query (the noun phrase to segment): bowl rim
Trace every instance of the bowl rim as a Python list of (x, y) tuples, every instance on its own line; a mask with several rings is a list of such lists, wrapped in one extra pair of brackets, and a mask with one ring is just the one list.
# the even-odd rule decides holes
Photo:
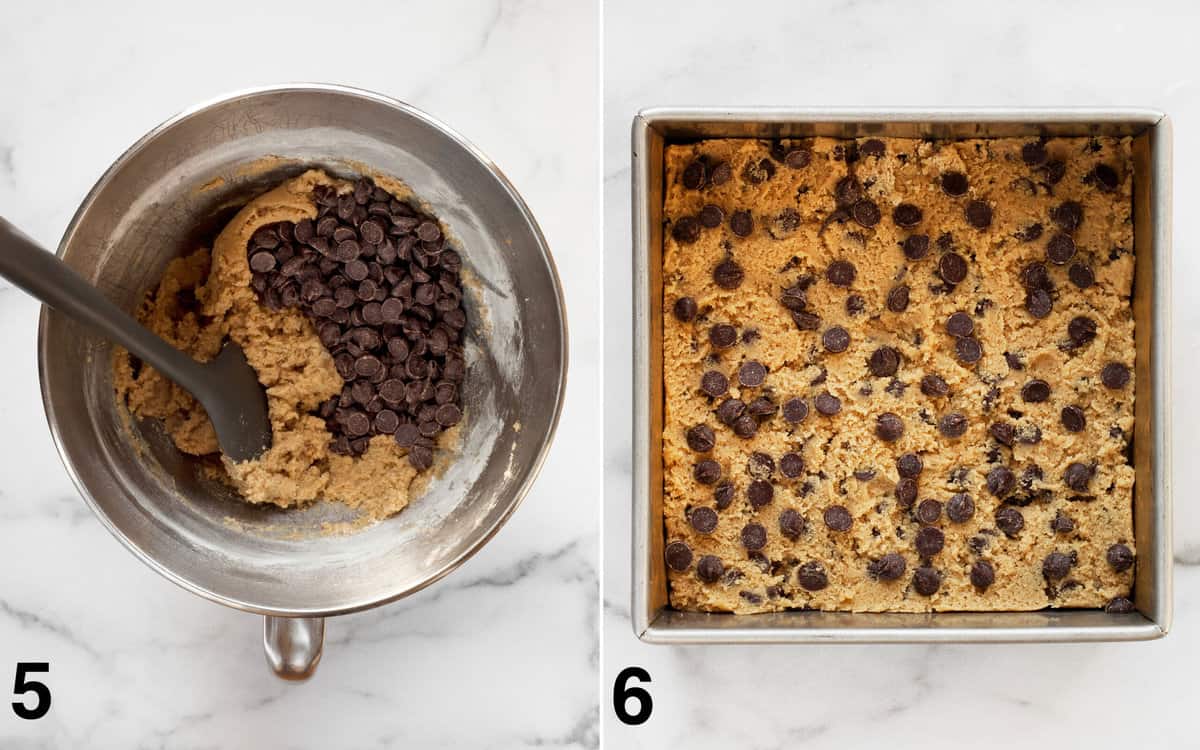
[(499, 532), (527, 495), (538, 478), (556, 434), (563, 407), (569, 364), (569, 340), (567, 314), (561, 280), (547, 241), (532, 212), (511, 181), (489, 157), (457, 131), (427, 113), (399, 99), (365, 89), (339, 84), (312, 82), (296, 82), (247, 87), (213, 97), (182, 110), (153, 127), (116, 158), (86, 194), (70, 220), (54, 253), (62, 259), (84, 215), (121, 170), (151, 143), (176, 126), (215, 107), (266, 95), (320, 93), (358, 98), (395, 109), (442, 133), (482, 165), (497, 181), (529, 227), (551, 278), (559, 322), (558, 333), (560, 342), (559, 375), (550, 424), (529, 470), (505, 509), (467, 548), (417, 584), (402, 587), (379, 596), (363, 598), (332, 608), (319, 607), (283, 609), (268, 607), (243, 599), (227, 596), (200, 584), (155, 558), (122, 531), (101, 508), (77, 471), (59, 424), (57, 409), (48, 385), (48, 322), (51, 311), (43, 306), (38, 318), (37, 353), (39, 385), (46, 419), (57, 453), (74, 486), (106, 529), (143, 563), (183, 589), (211, 601), (246, 612), (268, 616), (297, 617), (323, 617), (356, 612), (380, 606), (408, 596), (440, 580), (472, 557)]

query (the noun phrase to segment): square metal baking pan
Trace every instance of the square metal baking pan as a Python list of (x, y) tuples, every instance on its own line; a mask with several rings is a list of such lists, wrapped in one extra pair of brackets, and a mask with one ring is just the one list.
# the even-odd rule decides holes
[[(632, 182), (634, 321), (634, 422), (632, 620), (638, 638), (653, 643), (968, 642), (1072, 642), (1151, 640), (1168, 632), (1172, 614), (1172, 554), (1170, 460), (1170, 404), (1171, 122), (1164, 113), (1145, 109), (1111, 108), (1025, 109), (997, 108), (963, 109), (657, 108), (642, 111), (634, 118), (632, 130)], [(663, 548), (661, 435), (663, 414), (662, 357), (662, 222), (664, 145), (674, 142), (727, 137), (762, 138), (819, 136), (848, 138), (870, 136), (951, 139), (987, 137), (1084, 136), (1133, 136), (1135, 272), (1133, 303), (1136, 329), (1134, 461), (1134, 524), (1138, 558), (1134, 589), (1135, 612), (1121, 615), (1095, 610), (1048, 610), (1024, 612), (882, 614), (797, 611), (742, 616), (678, 611), (669, 606)]]

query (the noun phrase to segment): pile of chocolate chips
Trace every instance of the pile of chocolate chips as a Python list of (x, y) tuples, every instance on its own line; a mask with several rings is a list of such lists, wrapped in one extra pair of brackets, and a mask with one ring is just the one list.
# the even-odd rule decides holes
[(321, 405), (316, 412), (333, 436), (331, 451), (352, 457), (364, 454), (373, 435), (390, 434), (419, 471), (431, 467), (436, 436), (462, 419), (460, 388), (466, 371), (462, 342), (466, 316), (462, 303), (461, 256), (447, 246), (437, 220), (362, 178), (350, 192), (339, 194), (332, 186), (317, 186), (312, 193), (318, 208), (317, 218), (265, 226), (253, 234), (246, 251), (254, 288), (261, 303), (274, 310), (297, 306), (311, 321), (345, 383), (340, 394)]

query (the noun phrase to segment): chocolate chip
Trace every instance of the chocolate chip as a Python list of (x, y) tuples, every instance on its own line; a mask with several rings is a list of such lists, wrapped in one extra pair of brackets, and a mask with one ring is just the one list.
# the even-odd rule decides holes
[(731, 505), (734, 498), (734, 486), (728, 482), (723, 482), (715, 487), (713, 494), (716, 507), (719, 511), (727, 508)]
[(706, 453), (711, 451), (715, 445), (715, 434), (710, 426), (703, 424), (698, 424), (689, 429), (686, 434), (686, 441), (690, 449), (695, 452), (702, 453)]
[[(942, 504), (936, 500), (930, 499), (925, 499), (918, 505), (915, 513), (917, 520), (924, 524), (932, 525), (936, 523), (940, 518), (942, 511)], [(920, 544), (920, 536), (918, 536), (918, 549)]]
[(855, 221), (864, 227), (869, 228), (876, 226), (879, 222), (881, 218), (881, 213), (876, 203), (865, 198), (855, 203), (850, 211)]
[(923, 376), (920, 382), (920, 390), (924, 395), (932, 397), (943, 397), (949, 394), (949, 386), (943, 378), (936, 374), (928, 374)]
[(1006, 422), (996, 422), (989, 426), (989, 433), (997, 442), (1008, 447), (1012, 447), (1015, 437), (1015, 430), (1013, 426)]
[(936, 570), (930, 567), (921, 567), (915, 570), (912, 581), (914, 590), (919, 594), (923, 596), (931, 596), (939, 590), (941, 584), (942, 578), (941, 574)]
[(675, 241), (681, 244), (691, 244), (697, 241), (700, 237), (702, 228), (699, 222), (696, 218), (689, 216), (685, 216), (676, 220), (672, 228), (671, 234)]
[(881, 580), (895, 580), (903, 576), (907, 566), (904, 557), (897, 553), (888, 553), (868, 564), (868, 574), (872, 577)]
[(862, 313), (865, 309), (866, 304), (864, 298), (860, 295), (852, 294), (847, 296), (845, 303), (845, 309), (848, 315), (852, 317), (856, 316)]
[(844, 177), (837, 182), (834, 189), (834, 196), (836, 204), (841, 207), (848, 207), (853, 205), (859, 201), (863, 196), (862, 187), (854, 177)]
[(753, 231), (753, 220), (750, 210), (740, 210), (732, 213), (730, 217), (730, 227), (734, 234), (740, 237), (748, 237)]
[(912, 506), (916, 500), (918, 489), (917, 481), (913, 478), (907, 477), (903, 477), (897, 483), (894, 492), (896, 498), (901, 507), (908, 508)]
[(738, 399), (731, 399), (726, 400), (719, 405), (716, 410), (717, 417), (726, 425), (731, 426), (740, 418), (742, 417), (746, 409), (745, 403)]
[(853, 263), (843, 260), (836, 260), (829, 265), (826, 271), (826, 279), (833, 285), (843, 287), (848, 287), (853, 284), (856, 277), (856, 268)]
[(790, 314), (798, 330), (807, 331), (816, 330), (820, 327), (821, 319), (818, 315), (805, 311), (794, 311)]
[(813, 560), (804, 563), (799, 566), (797, 570), (797, 579), (800, 586), (808, 591), (818, 591), (828, 587), (828, 577), (822, 564), (818, 561)]
[(962, 282), (966, 278), (968, 269), (966, 260), (956, 253), (952, 252), (947, 252), (940, 258), (938, 266), (938, 274), (946, 283), (954, 285)]
[(965, 415), (955, 412), (944, 415), (938, 422), (938, 430), (944, 436), (950, 438), (957, 438), (962, 436), (966, 432), (968, 425), (968, 421)]
[(994, 496), (998, 498), (1002, 498), (1009, 494), (1013, 489), (1016, 483), (1015, 477), (1011, 470), (1006, 467), (1001, 466), (990, 469), (986, 476), (986, 483), (988, 491)]
[(1082, 222), (1082, 206), (1079, 202), (1073, 201), (1067, 201), (1050, 210), (1050, 216), (1051, 220), (1066, 232), (1072, 232), (1076, 230)]
[(916, 261), (922, 259), (928, 254), (929, 248), (929, 236), (922, 234), (914, 234), (906, 238), (903, 244), (903, 251), (905, 255), (909, 260)]
[(868, 361), (868, 369), (875, 377), (890, 377), (897, 372), (900, 362), (899, 352), (895, 348), (888, 346), (882, 346), (874, 351)]
[(973, 586), (983, 591), (990, 587), (994, 583), (995, 575), (993, 566), (988, 560), (977, 560), (972, 566), (970, 573), (970, 580)]
[(793, 509), (786, 509), (780, 514), (779, 521), (780, 533), (787, 538), (793, 540), (800, 538), (807, 531), (807, 525), (800, 513)]
[(709, 181), (712, 186), (719, 186), (725, 184), (732, 178), (732, 170), (730, 165), (725, 162), (718, 162), (709, 168)]
[(945, 508), (947, 517), (954, 523), (963, 523), (972, 518), (975, 512), (975, 505), (970, 496), (964, 493), (955, 493), (947, 502)]
[(1047, 151), (1044, 144), (1040, 141), (1034, 141), (1023, 144), (1021, 152), (1023, 162), (1028, 166), (1035, 167), (1045, 163), (1048, 157)]
[(840, 326), (835, 326), (826, 330), (822, 337), (823, 346), (828, 351), (832, 353), (840, 353), (845, 351), (848, 347), (850, 343), (850, 337), (848, 331), (844, 328)]
[(885, 145), (882, 140), (873, 138), (865, 141), (859, 146), (859, 153), (863, 156), (882, 157), (885, 152)]
[(744, 548), (751, 551), (760, 550), (766, 545), (767, 537), (766, 529), (761, 524), (751, 523), (744, 526), (740, 534), (741, 542)]
[(1101, 380), (1104, 386), (1110, 389), (1122, 389), (1128, 384), (1130, 377), (1129, 369), (1123, 364), (1118, 362), (1109, 362), (1102, 367), (1101, 376)]
[(1127, 614), (1135, 611), (1135, 607), (1132, 601), (1125, 597), (1115, 597), (1105, 606), (1105, 612), (1112, 614)]
[(1124, 544), (1117, 543), (1110, 546), (1107, 551), (1106, 555), (1106, 559), (1109, 565), (1117, 572), (1124, 572), (1133, 566), (1135, 560), (1133, 552)]
[(1077, 316), (1071, 320), (1068, 326), (1068, 337), (1070, 340), (1073, 348), (1077, 348), (1088, 345), (1096, 337), (1097, 331), (1097, 325), (1093, 320), (1085, 316)]
[(963, 196), (968, 190), (968, 181), (966, 175), (960, 172), (954, 171), (942, 172), (940, 179), (941, 188), (947, 195), (954, 196)]
[(702, 160), (698, 159), (689, 163), (685, 168), (682, 175), (682, 182), (685, 188), (691, 190), (696, 190), (702, 187), (706, 181), (706, 166)]
[(747, 387), (758, 387), (764, 382), (766, 374), (766, 369), (761, 363), (752, 360), (744, 363), (739, 367), (738, 377), (740, 385)]
[(782, 407), (783, 418), (788, 422), (794, 424), (802, 422), (807, 416), (809, 412), (809, 408), (807, 402), (802, 398), (797, 397), (785, 401)]
[(742, 284), (744, 277), (744, 273), (740, 265), (730, 258), (716, 265), (712, 274), (714, 282), (722, 289), (731, 290), (738, 288)]
[(711, 397), (719, 397), (728, 391), (728, 380), (724, 374), (714, 370), (711, 370), (704, 373), (701, 379), (701, 390), (707, 395)]
[(1021, 229), (1014, 233), (1015, 238), (1022, 242), (1031, 242), (1035, 241), (1041, 237), (1043, 233), (1043, 225), (1040, 223), (1033, 223)]
[(1054, 263), (1060, 265), (1067, 263), (1076, 254), (1076, 247), (1074, 241), (1069, 235), (1062, 233), (1056, 233), (1048, 241), (1045, 249), (1047, 258)]
[(915, 453), (905, 453), (897, 458), (896, 463), (899, 476), (904, 477), (916, 477), (923, 471), (923, 461), (919, 455)]
[(896, 413), (886, 412), (877, 416), (875, 430), (877, 437), (886, 442), (893, 442), (899, 439), (904, 433), (904, 423)]
[(955, 350), (957, 359), (964, 364), (971, 364), (979, 361), (982, 356), (982, 348), (980, 342), (976, 339), (972, 337), (965, 337), (956, 339), (955, 346)]
[(1095, 277), (1092, 269), (1088, 264), (1078, 262), (1071, 265), (1068, 271), (1068, 278), (1074, 285), (1080, 289), (1087, 289), (1095, 283)]
[(803, 459), (799, 454), (793, 453), (785, 453), (780, 460), (780, 469), (782, 474), (788, 478), (795, 478), (800, 476), (804, 471), (805, 465)]
[(752, 161), (747, 164), (743, 171), (743, 179), (754, 185), (762, 184), (773, 177), (775, 172), (775, 165), (768, 159), (762, 159), (757, 162)]
[(1086, 416), (1084, 410), (1080, 407), (1076, 405), (1070, 405), (1063, 408), (1061, 412), (1061, 421), (1065, 429), (1069, 432), (1075, 433), (1082, 432), (1086, 426)]
[(974, 323), (972, 318), (969, 314), (959, 311), (950, 315), (945, 324), (946, 332), (952, 336), (959, 337), (971, 336), (974, 331)]
[(768, 505), (775, 496), (775, 487), (768, 481), (759, 479), (750, 482), (750, 486), (746, 488), (746, 499), (750, 499), (750, 506), (756, 510), (762, 508), (763, 505)]
[(1064, 473), (1063, 478), (1064, 483), (1071, 489), (1077, 492), (1084, 492), (1088, 489), (1093, 473), (1092, 469), (1088, 465), (1078, 462), (1072, 462), (1067, 468)]
[(1039, 288), (1029, 291), (1026, 296), (1025, 303), (1026, 310), (1036, 319), (1044, 319), (1051, 313), (1053, 304), (1052, 299), (1047, 291)]
[(907, 309), (909, 302), (909, 287), (906, 285), (900, 285), (891, 289), (888, 293), (886, 301), (887, 309), (892, 312), (901, 313)]
[(1022, 400), (1028, 403), (1042, 403), (1049, 399), (1051, 390), (1049, 385), (1046, 381), (1039, 379), (1035, 379), (1027, 382), (1022, 388), (1021, 392)]
[(1091, 172), (1089, 176), (1091, 182), (1103, 192), (1111, 192), (1115, 191), (1119, 184), (1119, 178), (1115, 170), (1111, 167), (1105, 164), (1097, 164)]
[(734, 433), (739, 437), (745, 439), (751, 438), (758, 432), (758, 423), (751, 415), (746, 415), (737, 419), (733, 424)]
[(697, 564), (697, 576), (703, 581), (707, 583), (714, 583), (718, 581), (724, 573), (724, 566), (720, 558), (714, 555), (704, 555), (699, 560)]
[(721, 467), (715, 460), (707, 459), (696, 464), (693, 469), (693, 476), (696, 481), (702, 484), (709, 485), (713, 484), (721, 477)]
[(1024, 527), (1024, 518), (1022, 513), (1016, 508), (1006, 505), (997, 510), (995, 514), (995, 521), (998, 529), (1010, 538), (1016, 536)]
[(826, 526), (831, 530), (837, 532), (843, 532), (849, 530), (853, 523), (853, 519), (849, 511), (844, 506), (838, 505), (833, 505), (826, 508), (823, 513), (823, 520)]
[(811, 151), (806, 148), (793, 148), (786, 152), (783, 161), (786, 166), (793, 169), (800, 169), (806, 167), (811, 161)]
[(707, 228), (715, 228), (721, 225), (725, 219), (724, 211), (718, 206), (711, 204), (707, 204), (701, 210), (698, 217), (701, 225)]
[(715, 348), (722, 349), (726, 349), (733, 346), (737, 343), (738, 337), (737, 330), (732, 325), (726, 324), (718, 324), (711, 327), (709, 331), (709, 338), (710, 342)]
[(914, 543), (915, 549), (922, 558), (929, 558), (937, 554), (944, 548), (945, 540), (943, 532), (939, 529), (933, 526), (924, 526), (917, 532)]
[(841, 400), (826, 391), (817, 395), (814, 400), (815, 407), (818, 413), (824, 416), (833, 416), (840, 412), (841, 408)]
[(1060, 580), (1068, 575), (1072, 566), (1072, 561), (1070, 556), (1061, 552), (1055, 551), (1048, 554), (1044, 559), (1042, 565), (1042, 575), (1049, 580)]
[(714, 509), (702, 506), (692, 509), (688, 517), (690, 524), (698, 533), (705, 534), (710, 534), (715, 530), (718, 522), (718, 517), (717, 513)]
[[(910, 228), (919, 224), (923, 218), (923, 214), (920, 208), (910, 203), (901, 203), (894, 208), (892, 216), (894, 223), (901, 227)], [(926, 236), (926, 245), (929, 239)]]
[(965, 218), (970, 225), (978, 229), (986, 229), (991, 225), (993, 212), (989, 204), (980, 200), (973, 200), (968, 203), (964, 210)]
[(690, 567), (693, 557), (692, 549), (685, 542), (679, 541), (672, 541), (666, 545), (665, 552), (665, 559), (668, 567), (677, 572), (685, 571)]

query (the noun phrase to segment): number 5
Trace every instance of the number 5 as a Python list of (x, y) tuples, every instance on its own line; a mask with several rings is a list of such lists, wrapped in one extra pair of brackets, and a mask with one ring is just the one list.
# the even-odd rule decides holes
[(33, 720), (41, 718), (49, 711), (51, 704), (51, 694), (49, 689), (43, 682), (25, 679), (28, 673), (49, 673), (49, 666), (48, 662), (23, 662), (17, 664), (13, 691), (15, 695), (32, 692), (37, 696), (37, 703), (31, 708), (27, 707), (22, 701), (15, 701), (11, 704), (15, 714), (22, 719)]

